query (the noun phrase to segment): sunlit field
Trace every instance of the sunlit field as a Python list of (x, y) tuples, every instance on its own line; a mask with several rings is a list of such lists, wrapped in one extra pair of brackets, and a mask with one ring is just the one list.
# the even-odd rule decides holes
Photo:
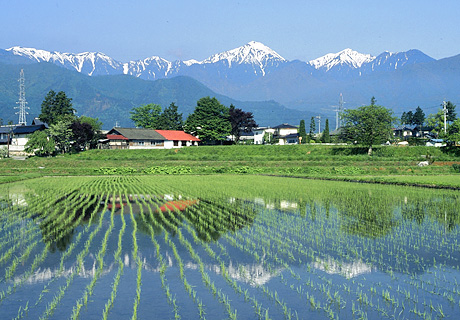
[(0, 185), (0, 312), (2, 319), (373, 319), (455, 319), (460, 312), (460, 245), (459, 222), (460, 194), (456, 191), (444, 191), (419, 188), (243, 175), (165, 176), (49, 177)]

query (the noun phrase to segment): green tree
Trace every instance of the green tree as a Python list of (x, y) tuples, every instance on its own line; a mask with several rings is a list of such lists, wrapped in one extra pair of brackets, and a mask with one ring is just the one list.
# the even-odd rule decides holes
[(74, 117), (75, 109), (72, 108), (72, 99), (66, 96), (65, 92), (61, 91), (56, 94), (53, 90), (50, 90), (41, 105), (41, 113), (38, 118), (49, 125), (55, 124), (65, 118)]
[(169, 107), (165, 108), (161, 114), (159, 115), (157, 125), (155, 129), (164, 130), (183, 130), (184, 125), (183, 120), (182, 113), (178, 113), (178, 105), (177, 107), (173, 101)]
[(369, 105), (374, 106), (376, 102), (376, 98), (373, 96), (371, 99), (371, 104)]
[(263, 144), (273, 144), (274, 142), (273, 137), (273, 133), (269, 132), (265, 132), (263, 138)]
[(418, 126), (423, 126), (423, 125), (425, 121), (425, 114), (422, 109), (418, 106), (413, 116), (413, 124), (417, 125)]
[(315, 118), (313, 117), (311, 117), (310, 126), (309, 134), (309, 138), (310, 140), (314, 140), (315, 134), (314, 136), (316, 129)]
[(447, 113), (447, 122), (452, 122), (456, 120), (456, 110), (455, 112), (456, 105), (454, 105), (451, 101), (447, 101), (446, 105)]
[(343, 134), (346, 139), (351, 140), (368, 147), (368, 155), (372, 155), (372, 145), (381, 143), (390, 138), (392, 130), (392, 123), (395, 119), (392, 114), (392, 111), (382, 106), (371, 104), (372, 105), (359, 107), (358, 109), (346, 109), (343, 115), (344, 121), (344, 127)]
[(298, 131), (299, 137), (299, 141), (304, 143), (308, 143), (310, 141), (307, 141), (307, 137), (305, 124), (305, 120), (301, 119), (303, 120), (300, 120), (299, 129), (299, 133)]
[(71, 127), (72, 121), (70, 118), (66, 118), (49, 126), (49, 134), (55, 142), (56, 148), (59, 152), (64, 153), (68, 152), (70, 150), (72, 135), (72, 131)]
[(33, 153), (37, 156), (48, 156), (53, 154), (55, 150), (55, 143), (52, 137), (48, 136), (48, 130), (41, 130), (35, 132), (29, 136), (29, 138), (25, 146), (25, 151), (29, 153)]
[(247, 133), (252, 131), (252, 129), (258, 126), (254, 119), (253, 112), (246, 112), (241, 109), (237, 108), (231, 104), (229, 110), (229, 119), (231, 126), (231, 134), (234, 138), (235, 143), (239, 142), (241, 130), (242, 131)]
[(98, 118), (94, 118), (86, 116), (80, 116), (77, 120), (81, 123), (86, 123), (90, 125), (96, 133), (100, 132), (102, 130), (102, 126), (103, 124)]
[(447, 143), (450, 145), (459, 145), (460, 141), (460, 119), (456, 119), (449, 127), (447, 133)]
[(414, 115), (412, 111), (408, 111), (407, 113), (405, 112), (404, 111), (401, 117), (401, 124), (406, 125), (412, 125), (414, 121)]
[(150, 103), (152, 104), (142, 105), (139, 107), (134, 107), (130, 113), (131, 114), (130, 119), (134, 122), (136, 127), (144, 128), (157, 129), (159, 119), (162, 109), (160, 105)]
[(185, 123), (185, 131), (198, 135), (203, 142), (208, 144), (225, 141), (227, 136), (231, 134), (231, 125), (229, 119), (229, 108), (221, 104), (216, 98), (204, 97), (197, 101), (197, 105), (195, 108), (194, 112), (189, 115)]
[[(445, 138), (444, 129), (444, 112), (443, 108), (439, 108), (437, 113), (431, 114), (427, 117), (426, 122), (427, 126), (433, 127), (432, 133), (440, 137)], [(456, 106), (449, 101), (446, 103), (447, 115), (446, 119), (447, 123), (456, 121), (456, 114), (455, 110)], [(449, 124), (446, 129), (449, 130)]]
[(428, 127), (432, 127), (433, 128), (431, 132), (437, 136), (439, 136), (442, 132), (443, 134), (444, 122), (444, 114), (442, 109), (439, 109), (437, 113), (429, 114), (426, 120), (426, 123)]
[(325, 128), (323, 132), (322, 133), (321, 138), (321, 142), (326, 143), (330, 143), (331, 141), (329, 126), (329, 122), (327, 118), (325, 124)]

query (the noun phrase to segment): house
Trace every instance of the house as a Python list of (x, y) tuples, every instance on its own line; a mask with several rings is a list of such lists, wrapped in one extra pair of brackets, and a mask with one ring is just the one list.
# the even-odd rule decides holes
[(285, 123), (280, 125), (273, 127), (274, 131), (273, 138), (278, 140), (278, 144), (282, 145), (289, 144), (298, 144), (299, 140), (298, 131), (298, 127)]
[(8, 136), (9, 134), (11, 138), (12, 131), (14, 127), (15, 126), (4, 126), (0, 127), (0, 145), (7, 145), (8, 141)]
[(413, 137), (415, 137), (415, 130), (416, 126), (412, 125), (402, 125), (393, 129), (393, 134), (395, 138), (405, 139)]
[(399, 138), (405, 140), (409, 138), (432, 138), (432, 134), (431, 131), (435, 128), (431, 127), (414, 125), (402, 125), (393, 129), (393, 134), (395, 138)]
[(446, 146), (446, 144), (443, 139), (430, 139), (430, 140), (426, 142), (426, 146), (430, 146), (439, 147)]
[(264, 144), (264, 137), (267, 132), (268, 135), (268, 139), (269, 141), (271, 136), (272, 137), (275, 131), (275, 129), (268, 127), (259, 127), (253, 129), (254, 137), (253, 135), (254, 143), (255, 144)]
[(10, 152), (24, 152), (25, 147), (31, 134), (37, 131), (45, 130), (47, 128), (45, 124), (41, 124), (33, 125), (26, 125), (6, 126), (0, 127), (0, 144), (4, 145), (8, 144), (8, 134), (10, 134), (9, 148)]
[(200, 140), (193, 136), (182, 131), (174, 130), (158, 130), (138, 128), (123, 128), (115, 127), (108, 132), (106, 140), (102, 141), (106, 148), (113, 149), (166, 149), (197, 145)]
[(416, 126), (414, 129), (414, 133), (416, 137), (423, 138), (434, 138), (434, 134), (432, 132), (434, 129), (434, 127), (424, 126)]
[(174, 148), (188, 146), (197, 146), (200, 139), (183, 131), (175, 130), (154, 130), (158, 133), (165, 138), (165, 148)]
[[(242, 143), (254, 143), (254, 135), (255, 137), (254, 131), (251, 131), (247, 132), (243, 130), (240, 130), (239, 135), (239, 142)], [(231, 140), (234, 141), (235, 141), (235, 137), (233, 136), (231, 136)]]

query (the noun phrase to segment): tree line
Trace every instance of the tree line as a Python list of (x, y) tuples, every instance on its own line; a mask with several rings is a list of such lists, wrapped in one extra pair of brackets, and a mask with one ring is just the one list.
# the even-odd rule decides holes
[[(239, 141), (242, 132), (249, 132), (254, 128), (258, 126), (251, 112), (246, 112), (232, 105), (228, 107), (221, 104), (216, 98), (205, 97), (198, 100), (194, 111), (183, 121), (182, 113), (178, 113), (178, 107), (174, 102), (164, 109), (160, 105), (151, 103), (132, 108), (130, 118), (134, 123), (136, 127), (160, 130), (183, 130), (194, 135), (198, 135), (204, 144), (215, 144), (226, 140), (228, 136), (233, 135), (235, 143)], [(76, 111), (72, 105), (72, 99), (67, 97), (64, 91), (57, 92), (50, 90), (41, 105), (40, 120), (48, 125), (47, 129), (33, 133), (29, 138), (24, 151), (34, 153), (38, 156), (47, 156), (62, 153), (77, 152), (97, 147), (97, 141), (102, 137), (101, 131), (103, 125), (98, 119), (85, 116), (76, 117)]]
[[(368, 147), (368, 154), (372, 155), (372, 145), (379, 144), (384, 142), (393, 140), (393, 130), (398, 121), (394, 115), (392, 110), (376, 104), (376, 100), (373, 96), (370, 104), (354, 109), (345, 110), (341, 115), (343, 124), (335, 138), (335, 142), (340, 142), (355, 143)], [(460, 120), (457, 116), (455, 109), (456, 107), (451, 101), (445, 103), (447, 112), (446, 117), (446, 128), (444, 128), (444, 108), (440, 108), (436, 114), (430, 114), (427, 118), (423, 111), (419, 106), (413, 111), (411, 110), (403, 112), (399, 122), (402, 125), (411, 125), (418, 126), (430, 131), (433, 136), (444, 139), (447, 145), (457, 145), (460, 141)], [(324, 131), (319, 135), (314, 134), (316, 129), (315, 118), (312, 117), (310, 123), (310, 131), (307, 135), (305, 128), (305, 121), (301, 120), (299, 128), (299, 137), (301, 137), (301, 141), (312, 142), (330, 142), (331, 138), (329, 132), (329, 124), (327, 118)]]
[(189, 114), (186, 120), (184, 121), (181, 113), (178, 113), (178, 107), (173, 103), (168, 107), (163, 110), (160, 105), (154, 103), (132, 108), (130, 119), (134, 122), (136, 127), (163, 130), (183, 130), (193, 135), (199, 136), (200, 140), (206, 144), (213, 144), (225, 142), (228, 136), (233, 136), (235, 143), (239, 142), (242, 132), (249, 132), (258, 126), (254, 119), (253, 112), (246, 112), (241, 109), (237, 108), (232, 104), (228, 107), (224, 106), (214, 97), (204, 97), (199, 99), (193, 113)]
[(102, 123), (96, 118), (84, 116), (76, 117), (76, 111), (72, 106), (72, 99), (67, 97), (64, 91), (57, 92), (50, 90), (41, 105), (41, 112), (39, 116), (40, 120), (48, 125), (48, 129), (34, 132), (30, 137), (25, 147), (26, 152), (34, 153), (39, 156), (47, 156), (62, 153), (76, 152), (97, 147), (97, 141), (101, 138)]
[[(133, 108), (130, 117), (136, 127), (163, 130), (182, 130), (199, 137), (204, 144), (218, 144), (226, 141), (228, 136), (232, 136), (235, 143), (239, 142), (242, 133), (251, 131), (258, 126), (254, 119), (252, 112), (246, 112), (232, 105), (228, 107), (223, 105), (214, 97), (207, 96), (198, 100), (195, 109), (184, 122), (182, 113), (178, 113), (178, 106), (172, 103), (164, 109), (159, 105), (152, 103)], [(102, 137), (101, 132), (102, 124), (98, 119), (84, 116), (77, 117), (72, 106), (72, 99), (67, 97), (63, 90), (57, 93), (50, 89), (41, 105), (41, 112), (39, 119), (49, 125), (48, 129), (31, 134), (25, 150), (40, 156), (58, 153), (77, 152), (96, 147), (98, 139)], [(390, 109), (376, 104), (376, 99), (372, 97), (370, 105), (344, 111), (341, 115), (343, 126), (339, 129), (338, 141), (357, 143), (369, 147), (368, 154), (372, 154), (372, 145), (379, 144), (393, 139), (392, 130), (397, 120)], [(403, 124), (422, 126), (426, 124), (437, 137), (445, 139), (448, 144), (457, 144), (460, 140), (460, 121), (457, 117), (454, 104), (450, 101), (446, 103), (447, 115), (447, 128), (444, 128), (444, 111), (441, 107), (436, 114), (430, 114), (426, 119), (424, 111), (419, 107), (403, 113), (399, 122)], [(331, 142), (328, 118), (323, 132), (318, 138), (315, 134), (316, 126), (312, 116), (308, 135), (305, 129), (305, 121), (301, 120), (299, 127), (299, 136), (302, 142), (312, 142), (318, 140), (324, 143)]]

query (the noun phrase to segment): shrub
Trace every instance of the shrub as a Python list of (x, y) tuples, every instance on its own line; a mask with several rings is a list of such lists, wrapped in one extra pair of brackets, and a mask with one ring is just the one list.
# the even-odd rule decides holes
[(8, 153), (8, 151), (6, 147), (1, 147), (0, 150), (0, 158), (6, 158)]
[(143, 170), (144, 173), (151, 174), (187, 174), (192, 173), (192, 171), (191, 167), (185, 166), (167, 166), (159, 167), (161, 166), (156, 166), (154, 167), (150, 167)]
[(460, 173), (460, 165), (458, 164), (453, 164), (452, 167), (455, 172)]

